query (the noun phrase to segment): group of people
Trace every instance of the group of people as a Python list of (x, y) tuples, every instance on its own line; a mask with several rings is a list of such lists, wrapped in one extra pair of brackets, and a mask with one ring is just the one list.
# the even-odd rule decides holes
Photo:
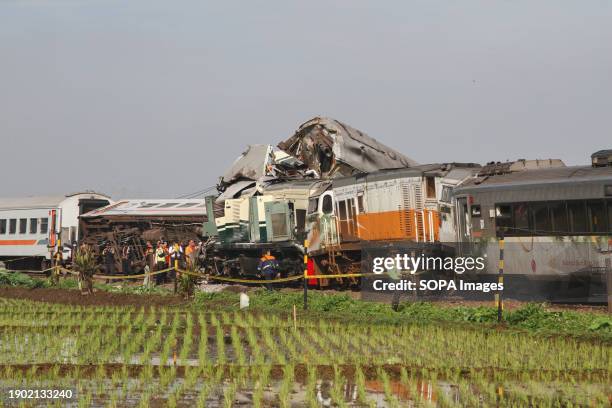
[[(161, 271), (172, 267), (178, 260), (179, 266), (191, 269), (197, 265), (198, 257), (201, 252), (201, 244), (197, 246), (194, 240), (190, 240), (187, 242), (178, 242), (176, 241), (171, 244), (165, 241), (160, 240), (154, 249), (151, 242), (147, 240), (145, 254), (146, 264), (145, 268), (148, 268), (153, 271)], [(156, 284), (161, 284), (169, 279), (173, 279), (174, 269), (167, 272), (155, 275)]]
[[(186, 268), (190, 269), (194, 267), (198, 264), (198, 258), (201, 251), (201, 244), (196, 244), (194, 240), (183, 242), (175, 241), (170, 244), (167, 241), (161, 240), (157, 242), (156, 247), (149, 241), (146, 242), (146, 246), (144, 251), (145, 261), (145, 272), (149, 271), (154, 272), (163, 270), (174, 267), (176, 260), (181, 268)], [(120, 248), (120, 252), (118, 255), (115, 249), (110, 242), (107, 242), (102, 252), (102, 256), (107, 274), (112, 275), (116, 273), (116, 257), (119, 256), (121, 260), (122, 273), (128, 275), (133, 274), (133, 268), (136, 255), (134, 247), (127, 243)], [(155, 275), (155, 282), (158, 284), (164, 283), (169, 279), (173, 279), (173, 270), (167, 272)]]

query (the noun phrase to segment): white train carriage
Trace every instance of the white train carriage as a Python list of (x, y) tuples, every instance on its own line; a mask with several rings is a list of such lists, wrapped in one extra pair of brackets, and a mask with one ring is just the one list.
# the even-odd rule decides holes
[(70, 255), (70, 250), (63, 245), (69, 246), (80, 238), (79, 219), (80, 215), (98, 208), (108, 205), (112, 202), (108, 196), (93, 192), (84, 192), (57, 196), (13, 198), (0, 198), (0, 260), (8, 269), (45, 269), (60, 246), (63, 260), (67, 260)]

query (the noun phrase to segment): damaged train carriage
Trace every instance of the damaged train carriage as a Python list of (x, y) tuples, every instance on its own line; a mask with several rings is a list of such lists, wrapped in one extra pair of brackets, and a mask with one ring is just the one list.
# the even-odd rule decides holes
[(301, 274), (303, 270), (304, 240), (306, 236), (306, 213), (310, 197), (320, 195), (329, 185), (329, 179), (384, 169), (404, 168), (416, 164), (413, 160), (386, 146), (362, 132), (334, 119), (316, 117), (301, 125), (292, 136), (275, 147), (267, 145), (250, 146), (221, 178), (218, 187), (220, 196), (208, 198), (208, 212), (216, 216), (205, 225), (206, 233), (215, 238), (210, 241), (206, 251), (208, 268), (211, 273), (229, 275), (256, 275), (259, 259), (265, 250), (271, 250), (281, 263), (281, 275)]
[[(454, 208), (452, 202), (452, 189), (477, 173), (480, 166), (472, 163), (464, 164), (453, 163), (421, 165), (408, 168), (367, 173), (332, 180), (331, 187), (320, 195), (313, 195), (310, 200), (307, 218), (309, 250), (309, 273), (324, 274), (346, 274), (361, 272), (362, 251), (371, 247), (390, 248), (397, 244), (415, 243), (419, 250), (449, 251), (453, 248), (445, 248), (443, 243), (452, 243), (455, 238)], [(324, 279), (313, 283), (324, 286), (330, 283)]]
[(81, 242), (89, 245), (100, 254), (105, 246), (109, 242), (115, 253), (115, 270), (124, 273), (120, 255), (125, 245), (129, 245), (133, 248), (130, 270), (134, 272), (142, 271), (146, 263), (146, 242), (150, 241), (155, 247), (156, 241), (163, 240), (170, 242), (184, 242), (192, 239), (198, 241), (206, 238), (202, 236), (202, 224), (207, 220), (205, 199), (137, 199), (133, 200), (122, 200), (113, 204), (90, 212), (80, 216), (80, 223), (82, 234)]
[(209, 214), (216, 214), (204, 226), (207, 235), (212, 237), (206, 247), (206, 261), (207, 269), (211, 274), (231, 276), (254, 276), (258, 274), (257, 268), (260, 258), (265, 251), (270, 251), (279, 260), (281, 277), (303, 273), (304, 240), (306, 236), (306, 215), (309, 198), (313, 195), (318, 195), (328, 187), (328, 181), (305, 179), (270, 183), (258, 189), (254, 188), (243, 192), (241, 196), (224, 200), (224, 208), (221, 212), (214, 213), (215, 197), (207, 197), (207, 206)]
[[(606, 301), (606, 279), (612, 272), (612, 150), (602, 158), (593, 156), (593, 166), (566, 166), (559, 160), (521, 160), (514, 162), (486, 165), (475, 179), (470, 180), (454, 191), (457, 216), (457, 238), (465, 248), (465, 252), (479, 250), (486, 254), (489, 259), (497, 259), (500, 248), (499, 239), (504, 236), (504, 294), (515, 299), (533, 301), (594, 303)], [(495, 281), (498, 269), (493, 263), (479, 278)]]

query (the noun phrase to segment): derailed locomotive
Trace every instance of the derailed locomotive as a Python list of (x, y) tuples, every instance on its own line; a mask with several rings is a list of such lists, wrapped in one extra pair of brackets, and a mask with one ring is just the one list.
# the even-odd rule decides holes
[[(451, 244), (455, 239), (455, 212), (452, 200), (452, 190), (458, 185), (476, 174), (481, 166), (471, 163), (446, 163), (421, 165), (405, 168), (366, 173), (332, 180), (330, 188), (318, 196), (311, 197), (308, 218), (308, 233), (310, 268), (316, 274), (349, 274), (361, 272), (363, 253), (377, 247), (385, 252), (401, 246), (405, 251), (406, 244), (412, 243), (415, 251), (443, 254), (452, 254), (453, 249)], [(318, 284), (324, 286), (330, 282), (322, 279)], [(356, 283), (356, 279), (349, 279), (347, 283)]]
[(206, 269), (213, 274), (233, 276), (256, 276), (259, 259), (265, 251), (270, 251), (278, 258), (281, 276), (297, 275), (303, 270), (304, 240), (306, 236), (306, 217), (309, 198), (327, 189), (329, 182), (318, 180), (304, 179), (306, 180), (291, 180), (272, 183), (251, 191), (246, 191), (236, 198), (224, 199), (222, 209), (215, 209), (216, 197), (207, 197), (207, 212), (212, 215), (204, 225), (205, 234), (209, 237), (205, 249), (205, 259)]
[[(205, 230), (211, 238), (206, 249), (207, 268), (211, 273), (234, 276), (256, 275), (258, 261), (263, 252), (269, 250), (279, 259), (283, 277), (303, 273), (303, 255), (309, 255), (311, 269), (318, 274), (339, 274), (359, 272), (363, 247), (374, 243), (382, 245), (408, 241), (439, 248), (441, 243), (455, 239), (454, 216), (451, 191), (455, 186), (477, 173), (479, 165), (451, 163), (425, 165), (360, 174), (328, 180), (289, 180), (277, 182), (242, 192), (238, 198), (225, 199), (223, 209), (214, 210), (215, 197), (207, 198), (208, 214), (215, 214), (205, 225)], [(322, 279), (319, 283), (324, 286), (330, 282)]]

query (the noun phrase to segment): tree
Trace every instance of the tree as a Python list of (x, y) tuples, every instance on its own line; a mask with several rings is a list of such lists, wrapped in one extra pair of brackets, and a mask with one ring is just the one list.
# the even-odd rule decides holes
[(79, 249), (74, 257), (73, 268), (78, 274), (79, 287), (82, 294), (93, 294), (93, 276), (97, 267), (96, 258), (93, 252), (87, 248)]

